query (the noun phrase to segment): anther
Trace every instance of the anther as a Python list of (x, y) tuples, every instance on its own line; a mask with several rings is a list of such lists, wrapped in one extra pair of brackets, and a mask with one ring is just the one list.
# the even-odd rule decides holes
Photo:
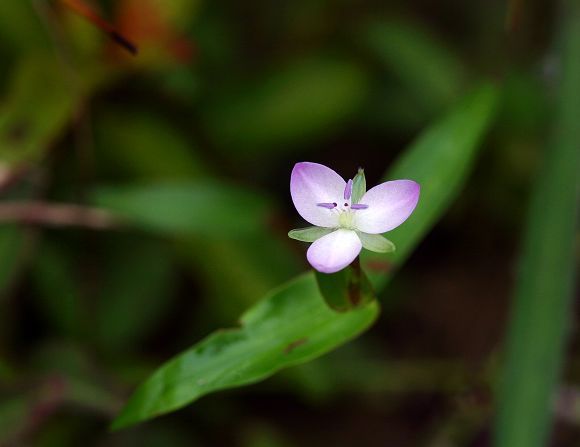
[(328, 209), (332, 209), (336, 207), (337, 205), (337, 203), (333, 203), (335, 202), (331, 203), (318, 203), (317, 206), (322, 207)]
[(351, 207), (351, 209), (357, 210), (366, 209), (368, 208), (368, 205), (364, 204), (353, 204)]

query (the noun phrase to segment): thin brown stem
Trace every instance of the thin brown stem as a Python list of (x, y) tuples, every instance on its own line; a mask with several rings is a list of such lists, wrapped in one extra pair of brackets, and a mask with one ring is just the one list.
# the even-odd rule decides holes
[(44, 202), (5, 202), (0, 204), (0, 223), (12, 223), (35, 224), (60, 227), (76, 226), (99, 230), (104, 230), (118, 227), (121, 223), (119, 219), (108, 211), (96, 208), (85, 207), (77, 205), (48, 203)]

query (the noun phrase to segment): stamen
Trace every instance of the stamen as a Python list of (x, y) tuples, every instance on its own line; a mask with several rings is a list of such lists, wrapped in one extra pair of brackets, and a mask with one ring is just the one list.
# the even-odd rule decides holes
[(333, 203), (335, 202), (331, 203), (318, 203), (317, 206), (322, 207), (328, 209), (333, 209), (337, 207), (337, 203)]
[(349, 179), (345, 187), (344, 194), (344, 198), (345, 200), (349, 200), (351, 198), (353, 181), (352, 179)]
[(356, 210), (367, 209), (369, 206), (365, 204), (353, 204), (351, 207), (351, 209)]

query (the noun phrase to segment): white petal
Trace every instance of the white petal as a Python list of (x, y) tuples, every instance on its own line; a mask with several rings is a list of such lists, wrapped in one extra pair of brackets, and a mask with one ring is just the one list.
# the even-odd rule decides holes
[(317, 270), (324, 273), (334, 273), (348, 266), (356, 257), (361, 252), (362, 244), (356, 233), (351, 230), (339, 229), (315, 241), (309, 248), (307, 254), (307, 258), (310, 264)]
[(338, 226), (338, 217), (336, 211), (317, 206), (318, 203), (339, 203), (343, 198), (346, 183), (342, 177), (333, 170), (321, 164), (308, 162), (302, 162), (296, 164), (293, 169), (291, 176), (290, 190), (293, 202), (298, 212), (305, 220), (314, 225), (332, 228)]
[(415, 208), (418, 202), (420, 190), (419, 184), (410, 180), (396, 180), (380, 184), (372, 188), (361, 198), (360, 203), (368, 205), (368, 209), (357, 210), (355, 216), (355, 225), (358, 230), (366, 233), (375, 234), (383, 233), (392, 230), (401, 224), (408, 218)]

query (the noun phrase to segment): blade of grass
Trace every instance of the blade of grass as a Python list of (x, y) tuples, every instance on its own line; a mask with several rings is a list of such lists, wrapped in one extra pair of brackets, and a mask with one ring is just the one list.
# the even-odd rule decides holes
[(580, 2), (574, 1), (567, 13), (562, 56), (563, 75), (552, 140), (546, 149), (546, 157), (542, 172), (539, 173), (533, 194), (523, 247), (520, 272), (516, 288), (512, 317), (508, 329), (505, 363), (498, 392), (498, 417), (496, 422), (495, 445), (499, 447), (538, 447), (546, 445), (551, 426), (551, 401), (559, 379), (570, 323), (569, 319), (574, 275), (574, 237), (578, 192), (577, 183), (578, 155), (580, 147), (580, 128), (578, 124), (580, 107)]

